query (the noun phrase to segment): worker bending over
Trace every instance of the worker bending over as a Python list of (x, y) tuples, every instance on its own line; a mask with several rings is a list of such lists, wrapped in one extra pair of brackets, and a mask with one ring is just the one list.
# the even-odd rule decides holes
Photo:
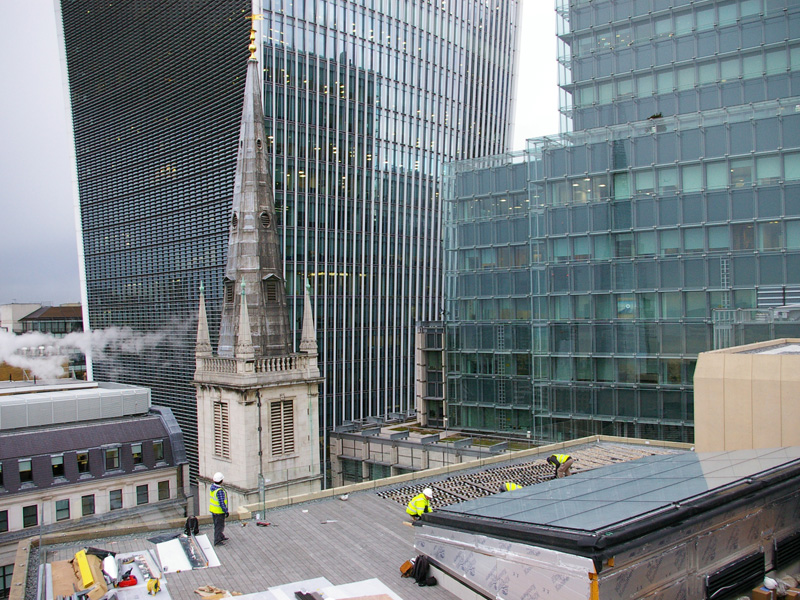
[(555, 468), (555, 474), (556, 478), (562, 478), (570, 475), (570, 468), (574, 461), (574, 460), (569, 454), (553, 454), (546, 459), (548, 463), (552, 464)]
[(432, 512), (430, 501), (433, 496), (433, 492), (431, 488), (425, 488), (422, 493), (412, 498), (407, 507), (406, 512), (415, 520), (419, 519), (424, 512)]
[(511, 491), (518, 489), (522, 489), (520, 488), (523, 487), (513, 482), (508, 482), (501, 484), (500, 488), (500, 492)]

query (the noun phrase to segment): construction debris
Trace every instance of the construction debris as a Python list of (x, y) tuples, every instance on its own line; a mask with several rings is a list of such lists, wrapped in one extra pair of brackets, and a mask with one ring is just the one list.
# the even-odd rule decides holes
[(208, 584), (193, 590), (204, 600), (218, 600), (222, 598), (226, 598), (243, 595), (239, 592), (231, 592), (209, 584)]

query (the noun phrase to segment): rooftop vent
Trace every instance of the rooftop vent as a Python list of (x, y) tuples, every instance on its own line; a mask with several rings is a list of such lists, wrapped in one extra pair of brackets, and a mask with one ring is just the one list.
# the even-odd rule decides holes
[(763, 581), (765, 574), (765, 559), (764, 552), (758, 552), (742, 558), (713, 573), (706, 576), (706, 600), (715, 600), (729, 597), (736, 592), (751, 589)]

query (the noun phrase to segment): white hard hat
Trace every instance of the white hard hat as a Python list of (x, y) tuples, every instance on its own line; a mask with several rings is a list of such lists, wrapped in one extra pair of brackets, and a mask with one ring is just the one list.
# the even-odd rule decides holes
[(224, 478), (222, 473), (220, 472), (216, 472), (213, 476), (213, 480), (215, 483), (219, 483), (223, 481)]
[(433, 496), (433, 490), (430, 488), (426, 488), (423, 490), (423, 494), (428, 498), (432, 498)]

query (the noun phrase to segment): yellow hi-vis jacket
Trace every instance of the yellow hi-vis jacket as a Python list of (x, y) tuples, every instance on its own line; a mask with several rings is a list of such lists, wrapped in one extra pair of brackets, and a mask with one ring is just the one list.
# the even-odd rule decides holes
[(215, 484), (210, 487), (209, 506), (209, 512), (213, 514), (223, 514), (228, 511), (227, 502), (227, 495), (225, 489)]
[(407, 507), (406, 511), (409, 515), (416, 516), (420, 516), (425, 512), (432, 512), (428, 498), (422, 493), (412, 498)]
[(504, 483), (505, 491), (512, 491), (517, 489), (521, 489), (522, 486), (520, 486), (512, 482), (506, 482)]
[(572, 457), (571, 456), (567, 454), (555, 454), (554, 456), (561, 466), (562, 465), (568, 460)]

